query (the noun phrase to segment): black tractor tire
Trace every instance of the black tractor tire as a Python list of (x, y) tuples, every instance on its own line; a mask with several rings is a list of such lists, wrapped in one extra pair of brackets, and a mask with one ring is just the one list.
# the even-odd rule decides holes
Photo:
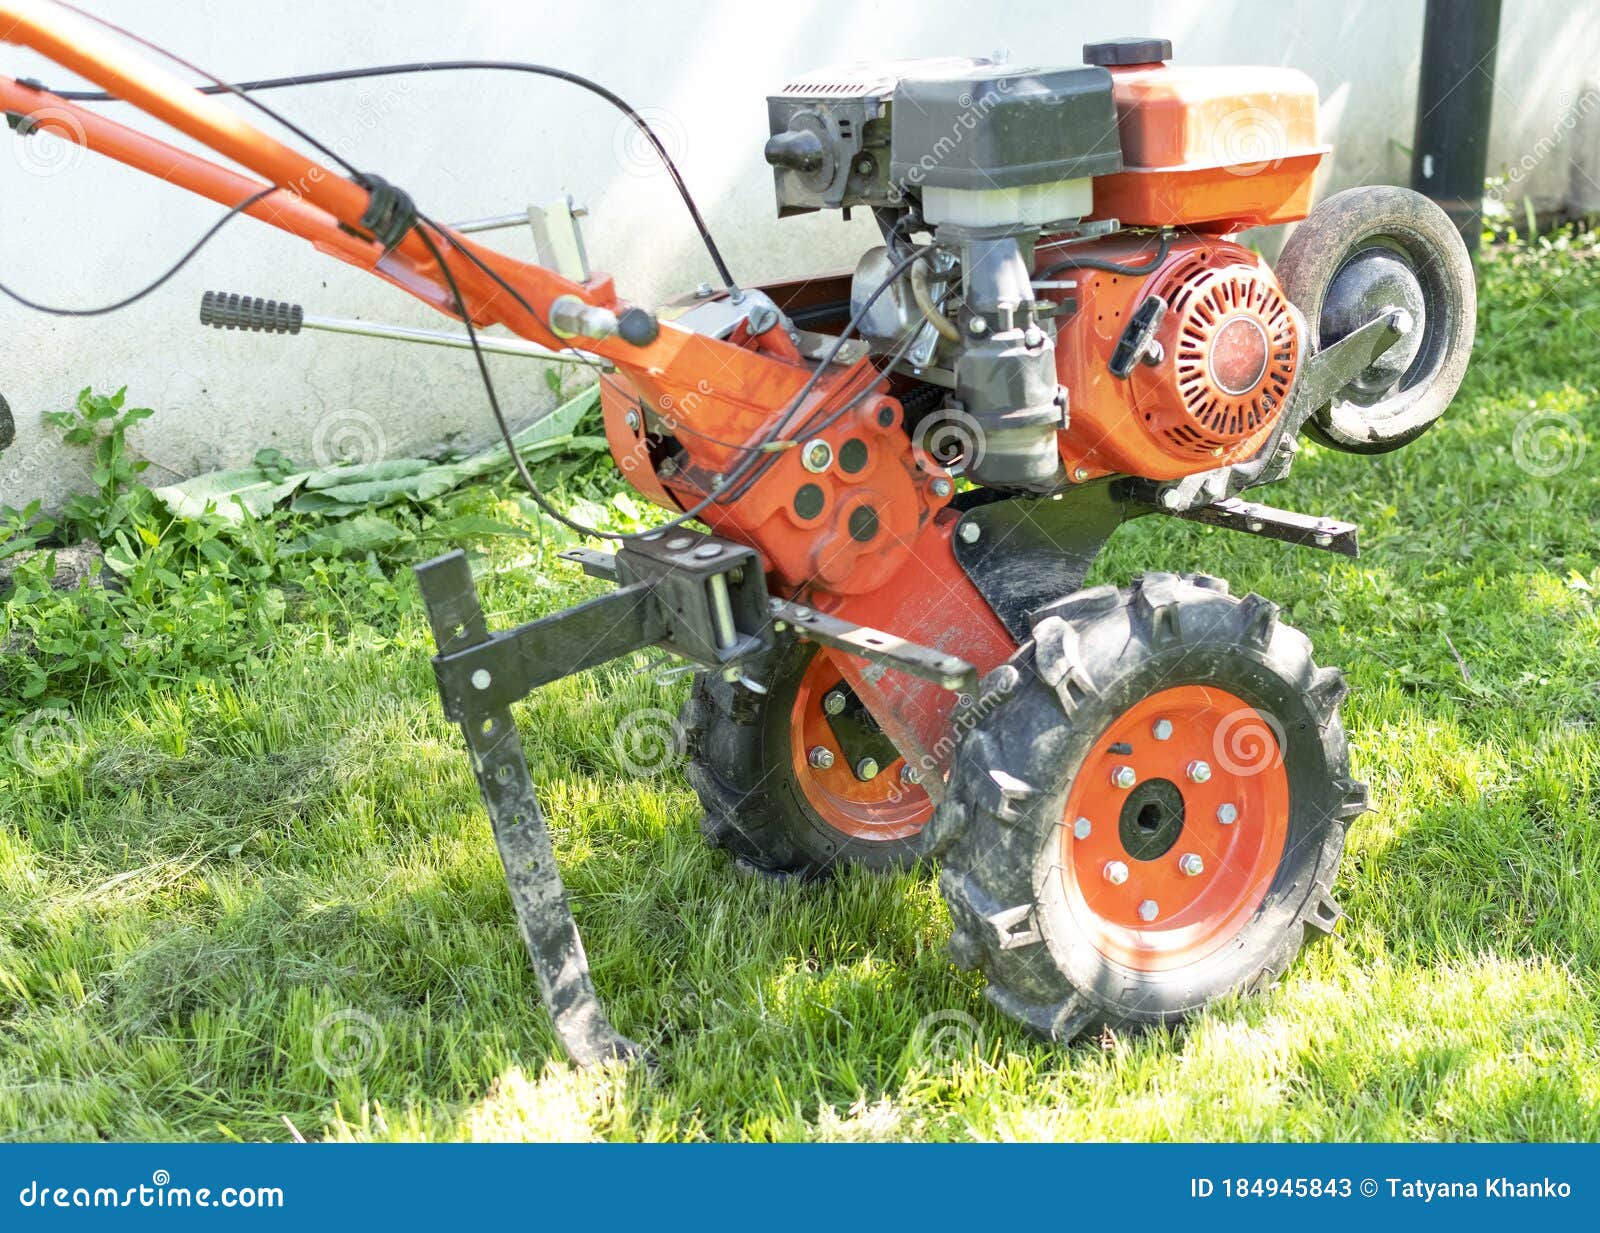
[[(1329, 346), (1387, 306), (1378, 300), (1408, 298), (1416, 320), (1416, 337), (1398, 340), (1386, 365), (1384, 357), (1307, 421), (1304, 431), (1315, 440), (1345, 452), (1374, 455), (1396, 449), (1418, 438), (1444, 414), (1464, 378), (1475, 335), (1476, 288), (1470, 256), (1454, 224), (1433, 201), (1396, 185), (1346, 189), (1319, 204), (1294, 229), (1273, 268), (1284, 292), (1305, 318), (1310, 352)], [(1405, 296), (1383, 294), (1395, 290), (1395, 278), (1405, 285)]]
[(704, 808), (701, 829), (710, 846), (727, 850), (741, 868), (768, 876), (813, 880), (825, 877), (840, 865), (857, 865), (885, 873), (913, 866), (920, 852), (916, 835), (900, 839), (864, 839), (848, 835), (828, 823), (809, 802), (799, 782), (790, 744), (791, 713), (800, 683), (818, 650), (814, 644), (794, 642), (777, 648), (756, 671), (755, 681), (766, 688), (764, 695), (712, 672), (699, 672), (679, 716), (687, 755), (686, 773)]
[[(1262, 989), (1284, 971), (1308, 934), (1330, 932), (1341, 915), (1331, 892), (1349, 821), (1366, 809), (1366, 786), (1351, 780), (1339, 706), (1346, 689), (1339, 671), (1315, 667), (1307, 637), (1277, 620), (1277, 607), (1256, 595), (1232, 599), (1222, 581), (1201, 576), (1150, 574), (1125, 589), (1104, 586), (1077, 593), (1035, 613), (1031, 639), (981, 683), (977, 705), (990, 707), (968, 730), (958, 751), (948, 791), (926, 835), (930, 852), (942, 861), (941, 887), (953, 918), (951, 954), (958, 966), (983, 970), (990, 1002), (1038, 1035), (1060, 1041), (1107, 1028), (1126, 1030), (1171, 1023), (1227, 994)], [(1102, 953), (1064, 899), (1068, 794), (1076, 777), (1116, 717), (1154, 693), (1185, 684), (1228, 692), (1275, 720), (1288, 792), (1286, 838), (1260, 905), (1215, 950), (1167, 970), (1149, 971), (1114, 961)]]

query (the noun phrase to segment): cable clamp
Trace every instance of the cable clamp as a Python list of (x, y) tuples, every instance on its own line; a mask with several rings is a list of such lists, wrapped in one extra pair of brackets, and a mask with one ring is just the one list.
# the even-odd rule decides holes
[(416, 225), (419, 216), (414, 202), (408, 193), (375, 174), (358, 172), (352, 179), (369, 192), (369, 203), (359, 220), (360, 225), (382, 244), (386, 253), (395, 248)]

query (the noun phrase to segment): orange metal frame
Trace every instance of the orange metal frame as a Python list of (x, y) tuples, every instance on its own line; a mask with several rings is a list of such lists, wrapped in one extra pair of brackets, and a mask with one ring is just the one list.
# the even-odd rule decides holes
[[(984, 669), (1004, 660), (1015, 643), (955, 560), (949, 541), (954, 514), (939, 516), (949, 497), (934, 493), (934, 477), (918, 469), (902, 437), (902, 407), (884, 391), (821, 433), (837, 450), (852, 437), (868, 443), (870, 464), (857, 473), (808, 474), (792, 448), (738, 499), (709, 506), (700, 517), (715, 531), (761, 551), (772, 587), (855, 621), (953, 648)], [(234, 171), (31, 85), (0, 75), (0, 108), (30, 118), (37, 127), (230, 208), (269, 188), (279, 189), (242, 212), (307, 241), (330, 256), (373, 273), (453, 318), (458, 313), (444, 275), (414, 230), (388, 251), (360, 227), (370, 197), (364, 187), (251, 126), (226, 106), (128, 50), (79, 15), (45, 0), (0, 0), (0, 41), (30, 48), (207, 147), (244, 170)], [(643, 347), (613, 339), (556, 338), (545, 325), (552, 301), (566, 294), (618, 312), (624, 307), (608, 274), (596, 274), (583, 284), (482, 246), (442, 226), (435, 237), (475, 326), (498, 325), (544, 346), (577, 348), (612, 361), (618, 372), (602, 389), (607, 436), (618, 465), (644, 496), (677, 511), (699, 502), (791, 405), (813, 368), (782, 340), (713, 339), (662, 321), (658, 339)], [(864, 699), (886, 728), (915, 732), (924, 748), (946, 745), (950, 696), (892, 672), (879, 682), (857, 681)], [(827, 372), (792, 419), (794, 438), (808, 439), (805, 426), (849, 398), (882, 382), (879, 370), (866, 359)], [(669, 410), (692, 465), (664, 478), (648, 454), (647, 423)], [(795, 491), (811, 481), (823, 489), (823, 512), (803, 519), (796, 512)], [(878, 532), (865, 541), (851, 533), (851, 515), (870, 504)], [(532, 315), (465, 254), (481, 262), (534, 308)], [(859, 679), (861, 664), (840, 654), (840, 672)]]

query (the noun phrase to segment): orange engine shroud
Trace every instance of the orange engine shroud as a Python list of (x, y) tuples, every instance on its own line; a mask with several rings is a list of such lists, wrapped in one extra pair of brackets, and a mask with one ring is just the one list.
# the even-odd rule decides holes
[[(1264, 444), (1286, 400), (1300, 353), (1300, 333), (1294, 314), (1270, 269), (1254, 253), (1232, 242), (1202, 235), (1174, 240), (1159, 267), (1148, 275), (1129, 276), (1089, 269), (1075, 270), (1077, 310), (1064, 319), (1057, 335), (1057, 377), (1070, 393), (1070, 424), (1058, 437), (1067, 472), (1079, 480), (1113, 472), (1160, 480), (1173, 479), (1249, 458)], [(1154, 337), (1160, 350), (1122, 379), (1112, 375), (1107, 364), (1134, 310), (1151, 295), (1160, 295), (1169, 307)], [(1154, 240), (1121, 238), (1079, 250), (1116, 264), (1146, 263)], [(1058, 258), (1058, 251), (1040, 253), (1041, 267)]]

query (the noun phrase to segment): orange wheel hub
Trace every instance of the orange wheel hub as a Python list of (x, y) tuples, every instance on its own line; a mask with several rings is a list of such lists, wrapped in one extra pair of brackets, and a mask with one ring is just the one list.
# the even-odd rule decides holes
[(1087, 756), (1068, 795), (1062, 829), (1064, 898), (1077, 924), (1106, 958), (1142, 972), (1168, 970), (1204, 959), (1234, 937), (1262, 902), (1280, 865), (1288, 829), (1289, 789), (1280, 736), (1273, 722), (1237, 696), (1213, 687), (1190, 685), (1165, 689), (1142, 700), (1112, 722)]
[(852, 839), (881, 842), (909, 838), (921, 830), (933, 813), (932, 801), (924, 789), (901, 778), (906, 764), (902, 757), (880, 767), (873, 779), (861, 780), (842, 749), (824, 708), (825, 696), (840, 684), (840, 674), (825, 654), (816, 654), (800, 680), (792, 711), (790, 727), (790, 753), (796, 778), (810, 806), (831, 828)]

